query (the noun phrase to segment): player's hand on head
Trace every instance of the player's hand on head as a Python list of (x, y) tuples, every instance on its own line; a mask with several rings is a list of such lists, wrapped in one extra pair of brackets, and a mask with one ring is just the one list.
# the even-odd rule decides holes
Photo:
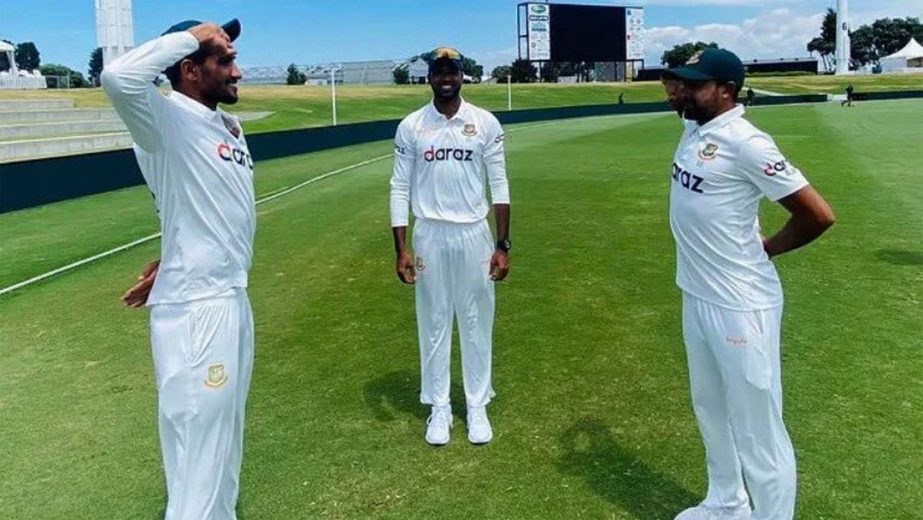
[(398, 255), (396, 263), (396, 271), (398, 277), (402, 283), (410, 285), (414, 284), (416, 280), (416, 275), (413, 257), (410, 253), (404, 251)]
[(159, 268), (160, 260), (149, 263), (138, 277), (138, 282), (133, 286), (122, 296), (122, 300), (125, 305), (132, 308), (139, 308), (144, 306), (148, 298), (156, 277)]
[(496, 250), (493, 254), (490, 261), (490, 278), (494, 281), (503, 281), (508, 275), (511, 267), (508, 254), (504, 251)]
[(188, 31), (194, 35), (201, 45), (211, 45), (220, 44), (221, 42), (230, 43), (230, 38), (221, 26), (211, 22), (207, 22), (191, 27)]

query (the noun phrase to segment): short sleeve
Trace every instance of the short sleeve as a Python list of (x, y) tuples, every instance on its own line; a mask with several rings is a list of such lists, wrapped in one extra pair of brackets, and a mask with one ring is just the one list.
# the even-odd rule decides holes
[(748, 180), (754, 184), (768, 198), (773, 201), (777, 201), (801, 189), (809, 184), (801, 171), (787, 160), (770, 137), (764, 134), (756, 134), (746, 139), (741, 146), (739, 153), (739, 165), (742, 172)]

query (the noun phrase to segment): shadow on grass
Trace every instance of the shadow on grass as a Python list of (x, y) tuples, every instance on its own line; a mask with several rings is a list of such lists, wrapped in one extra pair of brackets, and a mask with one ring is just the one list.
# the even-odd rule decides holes
[[(368, 382), (364, 387), (364, 400), (376, 419), (383, 422), (397, 420), (396, 413), (409, 414), (422, 421), (429, 416), (429, 406), (419, 403), (420, 389), (420, 377), (418, 372), (405, 370), (392, 372)], [(461, 385), (453, 381), (451, 389), (453, 415), (465, 414), (464, 394)]]
[(893, 265), (923, 265), (923, 252), (917, 252), (889, 249), (882, 249), (875, 252), (878, 259)]
[(566, 474), (582, 477), (594, 492), (607, 501), (622, 508), (637, 518), (647, 520), (663, 519), (672, 520), (680, 511), (697, 503), (699, 498), (676, 482), (668, 475), (652, 470), (628, 450), (617, 443), (609, 429), (601, 421), (585, 417), (569, 428), (561, 437), (562, 454), (558, 462), (559, 469)]

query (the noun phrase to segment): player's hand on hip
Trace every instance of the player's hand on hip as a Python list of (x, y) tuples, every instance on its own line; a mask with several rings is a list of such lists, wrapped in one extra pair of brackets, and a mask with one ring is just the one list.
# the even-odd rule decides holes
[(138, 282), (133, 286), (122, 296), (122, 300), (125, 305), (132, 308), (140, 308), (144, 306), (147, 301), (158, 272), (160, 260), (149, 263), (144, 269), (138, 278)]
[(408, 251), (403, 251), (397, 255), (396, 270), (398, 278), (400, 279), (402, 283), (410, 285), (414, 284), (416, 280), (416, 275), (413, 257)]
[(495, 250), (490, 261), (490, 278), (494, 281), (503, 281), (507, 276), (511, 267), (508, 253), (500, 250)]

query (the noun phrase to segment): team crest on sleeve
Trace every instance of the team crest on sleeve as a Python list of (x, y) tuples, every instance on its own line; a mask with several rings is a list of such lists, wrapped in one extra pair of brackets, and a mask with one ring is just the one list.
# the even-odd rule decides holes
[(478, 132), (475, 124), (471, 123), (465, 123), (462, 132), (463, 136), (471, 137), (476, 136)]
[(426, 265), (424, 259), (421, 257), (417, 256), (415, 262), (415, 269), (418, 271), (423, 271), (426, 269)]
[(715, 158), (718, 148), (717, 144), (709, 143), (703, 149), (699, 151), (699, 157), (703, 160), (711, 160)]
[(227, 382), (228, 378), (225, 369), (224, 364), (214, 364), (207, 367), (207, 376), (205, 382), (206, 386), (213, 388), (217, 388), (222, 386)]

